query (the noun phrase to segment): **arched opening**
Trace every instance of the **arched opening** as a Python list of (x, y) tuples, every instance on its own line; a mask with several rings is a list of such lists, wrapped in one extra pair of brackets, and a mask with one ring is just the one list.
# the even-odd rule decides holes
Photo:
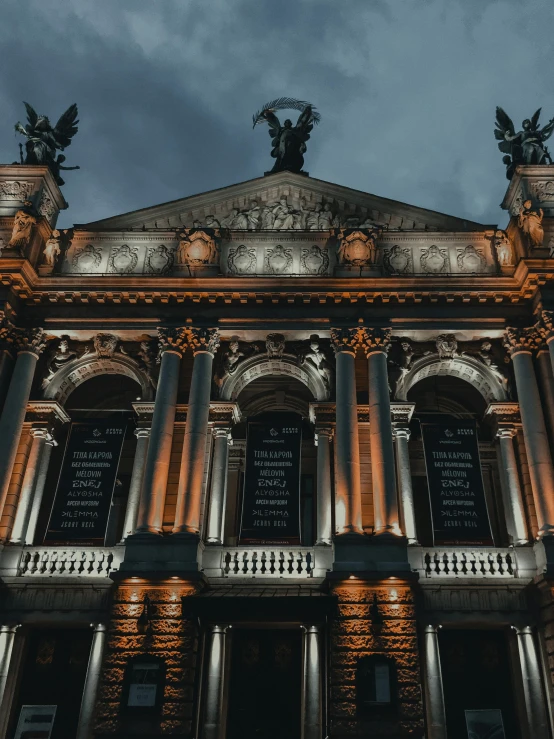
[(300, 541), (302, 546), (310, 546), (314, 544), (316, 535), (315, 525), (316, 505), (316, 456), (317, 450), (314, 444), (314, 429), (309, 420), (309, 404), (316, 399), (308, 386), (295, 377), (268, 374), (257, 378), (245, 385), (237, 397), (243, 420), (233, 428), (232, 434), (233, 440), (229, 469), (227, 503), (225, 515), (224, 542), (230, 545), (240, 544), (241, 523), (246, 469), (246, 453), (249, 422), (261, 422), (283, 414), (295, 414), (301, 429), (300, 458), (300, 473), (297, 489), (290, 492), (297, 496), (300, 510)]
[[(126, 374), (97, 374), (74, 386), (65, 403), (65, 409), (71, 420), (57, 436), (58, 446), (53, 449), (46, 481), (42, 505), (37, 524), (35, 541), (49, 544), (64, 543), (113, 546), (121, 540), (136, 445), (133, 402), (141, 398), (141, 386), (136, 380)], [(90, 531), (82, 531), (84, 522), (90, 527)], [(60, 525), (69, 527), (62, 531)]]
[[(419, 543), (424, 546), (437, 545), (437, 520), (433, 521), (431, 501), (435, 495), (452, 496), (452, 512), (442, 513), (453, 517), (452, 526), (466, 526), (465, 519), (456, 520), (460, 510), (473, 512), (479, 496), (479, 490), (483, 490), (486, 506), (484, 510), (485, 526), (487, 514), (495, 546), (505, 546), (509, 543), (503, 502), (499, 467), (492, 427), (484, 417), (489, 401), (473, 384), (453, 374), (430, 374), (412, 385), (408, 391), (406, 400), (416, 405), (410, 426), (411, 434), (409, 444), (416, 525)], [(478, 483), (475, 490), (468, 479), (473, 473), (458, 469), (465, 465), (471, 467), (469, 463), (452, 462), (448, 456), (441, 465), (452, 469), (439, 474), (458, 476), (446, 481), (442, 480), (442, 485), (460, 486), (453, 492), (432, 493), (429, 489), (438, 484), (429, 477), (431, 468), (436, 467), (435, 460), (425, 457), (430, 454), (424, 443), (425, 428), (431, 426), (452, 429), (457, 433), (475, 433), (477, 438), (476, 455), (477, 467), (472, 468), (478, 477), (480, 468), (482, 483)], [(467, 432), (455, 431), (465, 426), (469, 427)]]

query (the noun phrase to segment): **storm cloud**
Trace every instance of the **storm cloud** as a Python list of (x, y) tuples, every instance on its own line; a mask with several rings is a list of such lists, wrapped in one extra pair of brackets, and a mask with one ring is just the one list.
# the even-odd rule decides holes
[(305, 166), (312, 176), (409, 203), (488, 223), (505, 222), (506, 216), (498, 207), (508, 182), (492, 132), (495, 104), (503, 105), (517, 124), (544, 104), (543, 123), (554, 114), (553, 36), (554, 12), (553, 0), (370, 0), (145, 0), (3, 0), (1, 5), (0, 160), (6, 164), (18, 159), (18, 141), (12, 124), (24, 118), (23, 99), (55, 120), (73, 101), (79, 103), (80, 131), (66, 152), (68, 165), (79, 164), (82, 170), (67, 173), (64, 193), (70, 204), (60, 224), (82, 223), (258, 177), (272, 165), (267, 127), (252, 129), (251, 116), (265, 101), (284, 95), (306, 99), (317, 105), (323, 119), (309, 143)]

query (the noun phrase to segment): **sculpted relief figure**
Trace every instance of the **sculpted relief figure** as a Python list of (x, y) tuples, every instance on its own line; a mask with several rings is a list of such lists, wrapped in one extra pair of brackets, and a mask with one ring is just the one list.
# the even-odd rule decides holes
[(533, 209), (531, 200), (526, 200), (521, 207), (518, 216), (518, 225), (522, 232), (528, 236), (531, 246), (536, 247), (542, 246), (544, 238), (544, 230), (542, 225), (542, 221), (544, 216), (543, 210), (539, 208), (538, 211)]
[(283, 196), (273, 208), (274, 222), (273, 229), (285, 230), (292, 229), (294, 222), (294, 212), (291, 206), (288, 205), (287, 198)]
[(313, 334), (310, 338), (309, 348), (298, 358), (301, 365), (307, 362), (313, 365), (322, 379), (327, 389), (331, 388), (333, 375), (333, 367), (320, 347), (319, 340), (319, 336)]
[(285, 339), (284, 335), (277, 333), (269, 333), (266, 338), (266, 352), (270, 358), (281, 358), (285, 350)]
[(538, 125), (541, 109), (537, 110), (531, 119), (525, 119), (522, 124), (522, 130), (516, 133), (514, 125), (511, 119), (502, 108), (497, 107), (494, 135), (499, 142), (498, 147), (500, 151), (506, 155), (503, 160), (507, 167), (507, 178), (511, 179), (518, 164), (536, 165), (551, 164), (552, 160), (544, 142), (554, 133), (554, 117), (541, 129)]
[(218, 260), (218, 252), (215, 240), (203, 231), (196, 231), (190, 234), (190, 229), (186, 229), (180, 236), (179, 245), (175, 254), (177, 264), (186, 265), (210, 265), (217, 264)]
[[(311, 104), (290, 98), (280, 98), (264, 105), (262, 109), (253, 116), (254, 127), (263, 122), (268, 122), (272, 146), (271, 156), (276, 160), (271, 172), (291, 171), (301, 173), (304, 162), (304, 154), (306, 150), (306, 143), (309, 139), (314, 123), (318, 123), (320, 119), (319, 115)], [(294, 127), (290, 119), (285, 119), (283, 126), (275, 114), (276, 110), (293, 109), (302, 111)]]
[(106, 333), (99, 333), (94, 336), (93, 341), (94, 349), (99, 359), (100, 358), (111, 358), (115, 352), (119, 339), (114, 335)]
[(436, 344), (437, 351), (440, 359), (452, 359), (456, 357), (458, 353), (457, 351), (458, 345), (454, 335), (450, 334), (442, 334), (437, 337)]
[(513, 266), (513, 248), (508, 236), (503, 230), (497, 230), (495, 233), (495, 247), (499, 265), (502, 266)]
[(22, 249), (27, 246), (30, 240), (32, 228), (37, 222), (37, 218), (32, 214), (32, 203), (25, 200), (23, 208), (18, 210), (15, 215), (11, 238), (8, 244), (9, 247)]
[(347, 235), (342, 231), (340, 235), (340, 241), (337, 253), (338, 262), (342, 265), (363, 266), (375, 263), (376, 251), (376, 232), (366, 233), (359, 231), (355, 231)]
[(49, 384), (56, 372), (65, 366), (69, 362), (77, 356), (76, 352), (69, 350), (69, 342), (67, 336), (62, 336), (60, 341), (49, 361), (47, 365), (47, 376), (43, 379), (42, 384), (43, 389)]
[(51, 267), (55, 266), (57, 259), (61, 252), (60, 245), (60, 240), (61, 236), (60, 231), (54, 230), (49, 238), (46, 242), (45, 247), (43, 251), (44, 261), (45, 264)]

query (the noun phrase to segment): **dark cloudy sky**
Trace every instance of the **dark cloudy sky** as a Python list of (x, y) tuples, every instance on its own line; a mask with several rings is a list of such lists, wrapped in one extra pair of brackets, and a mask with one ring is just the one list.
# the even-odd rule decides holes
[(266, 100), (285, 95), (313, 101), (324, 119), (310, 141), (305, 165), (313, 176), (410, 203), (489, 223), (506, 221), (499, 207), (507, 183), (492, 132), (495, 104), (503, 105), (517, 123), (543, 105), (543, 121), (554, 115), (554, 2), (545, 0), (156, 0), (2, 0), (0, 30), (1, 65), (0, 84), (0, 162), (12, 162), (19, 156), (13, 124), (24, 116), (23, 99), (54, 119), (73, 101), (80, 105), (80, 131), (67, 153), (67, 164), (81, 164), (81, 171), (67, 173), (64, 193), (71, 206), (60, 223), (86, 222), (253, 178), (271, 166), (269, 136), (263, 126), (252, 130), (251, 116)]

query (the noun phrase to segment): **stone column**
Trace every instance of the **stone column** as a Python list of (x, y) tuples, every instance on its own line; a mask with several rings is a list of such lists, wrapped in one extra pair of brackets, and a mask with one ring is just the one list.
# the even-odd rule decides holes
[(438, 639), (436, 626), (429, 625), (424, 628), (424, 688), (427, 725), (427, 739), (447, 739), (445, 707)]
[(48, 472), (51, 454), (53, 449), (57, 444), (53, 437), (52, 433), (48, 433), (42, 452), (36, 481), (27, 523), (24, 542), (27, 545), (33, 545), (35, 541), (36, 528), (38, 519), (41, 509), (44, 490)]
[(375, 534), (386, 533), (400, 535), (397, 494), (396, 487), (391, 417), (387, 364), (387, 354), (390, 344), (391, 331), (387, 329), (365, 329), (364, 349), (368, 360), (370, 441), (372, 478), (374, 508)]
[(45, 336), (42, 329), (33, 329), (26, 331), (16, 329), (13, 334), (15, 346), (18, 350), (17, 358), (0, 420), (0, 438), (3, 442), (0, 446), (0, 516), (4, 507), (19, 443), (37, 361), (45, 346)]
[(510, 353), (513, 364), (526, 449), (529, 465), (529, 470), (538, 522), (539, 536), (549, 535), (554, 532), (554, 471), (537, 382), (534, 371), (532, 351), (541, 340), (535, 329), (518, 329), (508, 328), (505, 333), (504, 345)]
[(322, 668), (323, 662), (321, 652), (321, 639), (318, 626), (304, 627), (304, 661), (302, 707), (302, 739), (322, 739)]
[(161, 534), (174, 427), (181, 358), (188, 344), (189, 330), (185, 328), (158, 329), (161, 355), (161, 364), (157, 387), (150, 439), (147, 452), (136, 529), (138, 533)]
[(549, 739), (550, 735), (549, 725), (546, 708), (546, 701), (537, 649), (531, 628), (527, 626), (517, 630), (518, 648), (521, 668), (528, 729), (528, 735), (534, 739)]
[(331, 440), (333, 436), (333, 429), (329, 427), (317, 427), (315, 435), (315, 442), (317, 446), (317, 489), (316, 512), (316, 544), (325, 544), (330, 545), (332, 541), (332, 494), (331, 471)]
[(149, 428), (136, 428), (134, 432), (137, 441), (132, 470), (122, 536), (122, 543), (129, 536), (135, 533), (137, 522), (144, 476), (146, 459), (151, 429)]
[(194, 363), (187, 410), (187, 416), (181, 463), (175, 521), (172, 533), (199, 534), (202, 491), (205, 463), (206, 442), (207, 438), (212, 377), (213, 357), (219, 345), (219, 333), (217, 329), (191, 329), (191, 343), (194, 354)]
[(84, 686), (78, 725), (76, 735), (76, 739), (92, 739), (94, 709), (95, 705), (101, 672), (103, 655), (107, 636), (107, 630), (105, 624), (94, 624), (94, 630), (87, 672)]
[(412, 482), (408, 443), (410, 438), (409, 424), (416, 404), (406, 403), (392, 403), (391, 407), (392, 429), (396, 452), (396, 470), (401, 508), (401, 520), (403, 532), (408, 540), (408, 544), (414, 545), (418, 544), (417, 537)]
[(19, 627), (16, 625), (2, 625), (0, 628), (0, 716), (7, 716), (10, 708), (9, 701), (9, 697), (6, 690), (11, 667), (11, 661), (16, 632)]
[(218, 427), (213, 430), (214, 445), (213, 452), (209, 510), (206, 538), (208, 543), (218, 545), (223, 544), (223, 528), (227, 490), (227, 481), (229, 450), (229, 446), (232, 442), (229, 428)]
[(543, 339), (546, 341), (550, 356), (553, 374), (554, 374), (554, 311), (548, 310), (542, 310), (538, 326), (538, 329)]
[(355, 356), (361, 344), (361, 329), (331, 329), (331, 340), (336, 356), (336, 464), (335, 521), (337, 534), (363, 534), (361, 508), (360, 456), (359, 444), (355, 368)]
[(225, 647), (227, 627), (219, 625), (210, 626), (206, 692), (206, 702), (204, 723), (202, 735), (203, 739), (223, 739), (222, 734), (224, 728), (223, 704), (225, 669)]
[[(554, 441), (554, 379), (552, 367), (551, 356), (549, 349), (543, 344), (537, 353), (537, 367), (539, 379), (539, 384), (542, 397), (546, 424), (550, 439)], [(550, 343), (554, 348), (554, 340)], [(551, 452), (552, 450), (552, 442), (551, 444)]]
[(46, 440), (52, 437), (47, 427), (33, 427), (31, 431), (32, 441), (21, 489), (11, 536), (11, 542), (15, 544), (25, 543), (33, 501), (41, 468), (43, 454), (46, 448)]
[(527, 543), (529, 538), (528, 534), (519, 473), (514, 444), (514, 439), (521, 427), (518, 404), (513, 402), (498, 402), (490, 404), (486, 411), (486, 415), (494, 418), (496, 436), (499, 440), (498, 449), (498, 459), (500, 479), (508, 533), (514, 545), (522, 545)]

